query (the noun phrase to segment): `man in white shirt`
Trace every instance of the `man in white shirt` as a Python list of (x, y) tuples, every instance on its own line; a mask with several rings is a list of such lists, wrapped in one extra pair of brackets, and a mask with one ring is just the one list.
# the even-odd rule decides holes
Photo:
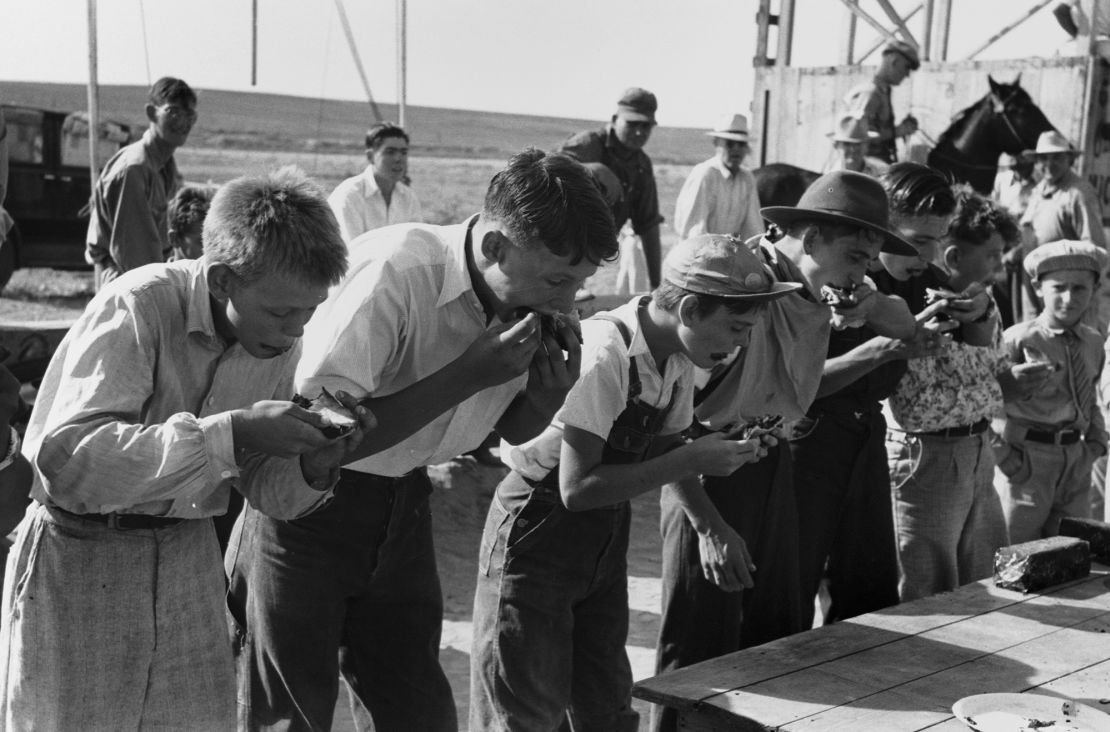
[(392, 224), (422, 221), (422, 211), (417, 197), (405, 182), (408, 173), (409, 135), (400, 127), (388, 121), (371, 126), (366, 135), (366, 154), (369, 164), (361, 174), (347, 179), (340, 183), (329, 197), (328, 202), (338, 220), (343, 237), (348, 243), (367, 231)]
[(351, 248), (353, 266), (306, 328), (304, 355), (296, 371), (299, 393), (312, 399), (324, 387), (358, 396), (387, 430), (343, 469), (333, 502), (299, 521), (272, 521), (249, 506), (239, 518), (225, 562), (230, 578), (228, 605), (239, 635), (241, 729), (331, 729), (341, 670), (350, 689), (358, 728), (387, 731), (456, 732), (458, 726), (451, 688), (438, 660), (443, 605), (435, 558), (426, 466), (444, 462), (477, 446), (493, 428), (511, 445), (528, 441), (545, 428), (578, 376), (581, 360), (580, 339), (568, 324), (541, 331), (539, 313), (570, 312), (576, 291), (601, 262), (617, 254), (612, 213), (586, 169), (567, 156), (530, 150), (517, 154), (490, 182), (482, 212), (455, 226), (412, 225), (388, 227), (362, 235)]
[(707, 134), (714, 139), (716, 154), (711, 158), (695, 166), (683, 186), (676, 201), (675, 228), (682, 240), (701, 234), (715, 234), (730, 235), (745, 240), (762, 234), (763, 228), (755, 182), (751, 173), (740, 166), (750, 150), (747, 118), (742, 113), (729, 116)]

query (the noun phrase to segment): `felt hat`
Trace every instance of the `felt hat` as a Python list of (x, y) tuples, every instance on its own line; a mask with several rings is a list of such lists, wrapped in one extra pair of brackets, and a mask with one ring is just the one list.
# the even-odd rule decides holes
[(1062, 270), (1087, 270), (1095, 273), (1096, 278), (1100, 278), (1107, 266), (1107, 253), (1089, 241), (1069, 240), (1060, 240), (1038, 246), (1023, 258), (1023, 266), (1030, 279), (1035, 281), (1045, 274)]
[(623, 186), (617, 175), (607, 166), (600, 162), (588, 162), (583, 164), (590, 173), (608, 205), (612, 207), (620, 201), (623, 196)]
[(920, 68), (920, 60), (917, 49), (913, 45), (901, 40), (892, 40), (885, 45), (882, 51), (883, 55), (890, 53), (897, 53), (901, 55), (906, 59), (911, 70), (916, 70)]
[(759, 257), (738, 238), (726, 235), (704, 234), (684, 240), (671, 249), (662, 264), (662, 279), (672, 284), (695, 293), (724, 298), (757, 302), (774, 300), (801, 288), (800, 283), (778, 283)]
[(1078, 155), (1079, 153), (1061, 133), (1055, 130), (1050, 130), (1040, 134), (1035, 149), (1023, 151), (1022, 156), (1033, 156), (1046, 155), (1063, 152)]
[(625, 90), (617, 104), (617, 115), (627, 120), (634, 121), (656, 123), (655, 114), (657, 108), (657, 100), (654, 94), (644, 89), (637, 87), (632, 87)]
[(798, 221), (829, 222), (854, 225), (881, 235), (884, 240), (882, 252), (907, 256), (918, 256), (917, 249), (890, 228), (888, 202), (885, 190), (876, 179), (861, 173), (840, 170), (824, 174), (808, 187), (795, 206), (774, 206), (761, 208), (760, 213), (764, 218), (784, 229)]
[(865, 143), (878, 138), (878, 133), (869, 129), (867, 121), (855, 113), (846, 113), (838, 119), (834, 130), (827, 134), (833, 142)]
[(720, 119), (714, 129), (704, 134), (716, 138), (742, 142), (749, 142), (749, 136), (748, 121), (745, 115), (737, 113), (737, 114), (726, 115)]

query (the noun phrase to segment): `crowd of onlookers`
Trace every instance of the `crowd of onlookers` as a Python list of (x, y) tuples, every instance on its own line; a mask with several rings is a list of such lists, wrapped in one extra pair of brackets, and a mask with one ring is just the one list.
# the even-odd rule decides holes
[[(162, 78), (150, 88), (145, 135), (112, 157), (95, 185), (87, 251), (99, 291), (58, 348), (44, 376), (25, 435), (12, 428), (0, 467), (2, 528), (18, 528), (5, 575), (0, 643), (0, 715), (4, 728), (329, 729), (343, 678), (359, 728), (454, 731), (460, 724), (438, 654), (443, 613), (425, 468), (475, 449), (496, 432), (507, 474), (494, 491), (478, 553), (469, 725), (472, 730), (637, 730), (627, 655), (629, 499), (659, 489), (664, 570), (657, 670), (662, 672), (829, 623), (989, 577), (996, 548), (1057, 533), (1062, 516), (1102, 516), (1106, 460), (1105, 331), (1098, 286), (1108, 266), (1097, 200), (1072, 168), (1077, 151), (1053, 131), (1000, 175), (994, 196), (982, 195), (921, 164), (896, 161), (897, 140), (917, 128), (912, 118), (895, 125), (888, 92), (920, 64), (912, 45), (892, 42), (874, 79), (851, 92), (830, 136), (830, 165), (793, 206), (761, 206), (748, 169), (748, 119), (730, 114), (709, 132), (714, 155), (693, 168), (675, 203), (676, 246), (662, 252), (660, 206), (647, 145), (659, 103), (646, 89), (627, 89), (606, 126), (571, 136), (558, 152), (520, 151), (490, 181), (481, 212), (451, 226), (426, 225), (408, 175), (409, 134), (392, 123), (375, 124), (364, 138), (369, 166), (327, 195), (295, 168), (210, 186), (184, 186), (173, 159), (197, 120), (197, 96), (181, 79)], [(628, 303), (579, 323), (572, 314), (586, 280), (621, 251), (621, 263), (643, 257)], [(0, 379), (0, 418), (16, 411), (19, 383)], [(653, 728), (677, 729), (674, 714), (658, 707)]]

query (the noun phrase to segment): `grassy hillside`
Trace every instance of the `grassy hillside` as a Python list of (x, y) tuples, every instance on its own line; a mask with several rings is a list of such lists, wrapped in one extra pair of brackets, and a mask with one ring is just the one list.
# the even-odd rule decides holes
[[(244, 92), (198, 90), (200, 118), (189, 145), (231, 149), (361, 153), (361, 133), (373, 118), (368, 105), (363, 103)], [(409, 106), (405, 112), (415, 155), (502, 159), (528, 145), (551, 149), (575, 131), (599, 127), (613, 110), (599, 108), (596, 120), (539, 117), (488, 112)], [(86, 108), (86, 89), (83, 85), (0, 81), (1, 102), (66, 111)], [(660, 127), (654, 133), (647, 149), (655, 162), (693, 165), (710, 154), (710, 143), (700, 130)], [(147, 88), (132, 86), (102, 86), (100, 92), (101, 116), (145, 127), (142, 111)], [(381, 113), (388, 119), (397, 119), (396, 105), (380, 104)]]

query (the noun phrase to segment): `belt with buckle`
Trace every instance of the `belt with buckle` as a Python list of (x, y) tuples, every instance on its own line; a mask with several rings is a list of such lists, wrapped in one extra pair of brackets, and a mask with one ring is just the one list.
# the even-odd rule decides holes
[(1071, 430), (1049, 431), (1027, 430), (1024, 436), (1025, 440), (1041, 443), (1061, 445), (1073, 444), (1081, 440), (1082, 434), (1080, 430), (1072, 429)]
[(913, 433), (912, 434), (947, 438), (972, 436), (985, 432), (989, 426), (989, 421), (984, 418), (972, 424), (938, 430)]
[(111, 513), (107, 514), (93, 513), (79, 514), (54, 506), (53, 509), (68, 516), (105, 525), (116, 530), (161, 529), (175, 526), (187, 520), (183, 518), (136, 514), (127, 514)]

